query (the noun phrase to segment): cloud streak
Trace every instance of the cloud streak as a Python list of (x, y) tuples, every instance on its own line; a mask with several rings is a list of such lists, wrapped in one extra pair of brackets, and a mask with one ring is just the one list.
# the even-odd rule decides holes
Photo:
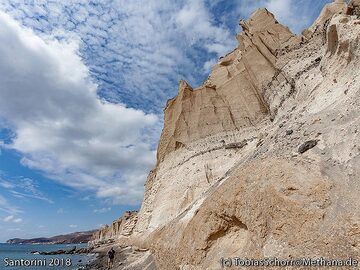
[(40, 191), (40, 188), (37, 182), (29, 178), (23, 177), (13, 177), (7, 180), (1, 179), (1, 174), (4, 178), (4, 172), (3, 174), (0, 170), (0, 186), (4, 188), (4, 191), (8, 191), (8, 193), (17, 198), (24, 199), (28, 198), (33, 199), (41, 200), (50, 203), (55, 203), (50, 199), (46, 196)]
[(16, 218), (15, 216), (11, 215), (6, 217), (2, 220), (5, 222), (21, 223), (23, 221), (22, 218)]
[(21, 210), (17, 207), (10, 204), (6, 198), (1, 195), (0, 196), (0, 211), (10, 214), (14, 215), (15, 214), (22, 213), (22, 210)]

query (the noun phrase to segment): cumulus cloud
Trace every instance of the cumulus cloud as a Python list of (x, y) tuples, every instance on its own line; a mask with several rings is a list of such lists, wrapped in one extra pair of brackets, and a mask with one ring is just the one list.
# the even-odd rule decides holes
[[(26, 166), (43, 171), (47, 176), (67, 185), (80, 189), (92, 190), (104, 198), (116, 198), (119, 202), (138, 203), (142, 192), (142, 185), (128, 184), (127, 175), (139, 179), (137, 183), (145, 181), (144, 174), (154, 163), (155, 154), (150, 144), (143, 135), (157, 123), (158, 119), (155, 115), (145, 113), (140, 110), (132, 109), (119, 104), (112, 104), (97, 97), (97, 85), (91, 81), (88, 70), (78, 53), (78, 42), (59, 41), (50, 38), (42, 39), (29, 29), (22, 27), (9, 16), (1, 12), (0, 21), (2, 28), (0, 32), (0, 110), (0, 117), (5, 118), (16, 135), (10, 143), (4, 143), (4, 147), (15, 150), (23, 155), (22, 162)], [(127, 191), (112, 193), (107, 190), (117, 187)]]

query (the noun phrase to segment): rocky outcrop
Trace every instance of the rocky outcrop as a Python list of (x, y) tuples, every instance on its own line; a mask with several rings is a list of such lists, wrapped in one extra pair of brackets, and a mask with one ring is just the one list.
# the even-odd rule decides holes
[(319, 17), (311, 27), (298, 36), (293, 35), (287, 28), (278, 23), (272, 14), (265, 9), (256, 10), (248, 20), (239, 22), (243, 30), (237, 37), (239, 44), (235, 50), (219, 60), (204, 84), (194, 89), (184, 81), (180, 82), (178, 95), (167, 103), (165, 110), (164, 129), (159, 143), (157, 165), (150, 173), (146, 183), (144, 200), (129, 242), (143, 248), (149, 248), (154, 257), (157, 268), (167, 270), (222, 269), (221, 258), (270, 258), (291, 259), (309, 257), (336, 259), (360, 258), (359, 242), (360, 238), (360, 138), (359, 134), (360, 120), (360, 22), (357, 16), (355, 0), (348, 7), (344, 1), (336, 1), (325, 6)]
[(137, 221), (137, 211), (126, 211), (123, 216), (113, 222), (110, 226), (106, 225), (101, 228), (93, 234), (92, 238), (89, 242), (89, 245), (92, 246), (105, 243), (118, 241), (122, 241), (125, 243), (128, 238), (132, 233)]

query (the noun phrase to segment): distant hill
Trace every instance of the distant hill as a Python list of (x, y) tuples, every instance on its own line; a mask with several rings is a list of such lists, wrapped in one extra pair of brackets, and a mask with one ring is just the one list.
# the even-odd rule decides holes
[(48, 238), (44, 237), (28, 239), (25, 239), (15, 238), (7, 240), (6, 243), (13, 244), (69, 244), (86, 243), (90, 240), (92, 236), (96, 231), (97, 230), (92, 230), (90, 231), (80, 232), (76, 232), (68, 234), (51, 237)]

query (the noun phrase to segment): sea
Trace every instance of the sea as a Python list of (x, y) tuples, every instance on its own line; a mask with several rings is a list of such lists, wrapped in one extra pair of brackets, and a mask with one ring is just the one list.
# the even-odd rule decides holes
[[(3, 270), (9, 269), (10, 270), (46, 270), (50, 269), (57, 270), (65, 270), (63, 269), (71, 270), (84, 269), (84, 267), (96, 258), (96, 254), (76, 254), (46, 255), (32, 254), (31, 251), (36, 251), (40, 252), (44, 251), (69, 250), (75, 246), (78, 248), (86, 247), (88, 244), (71, 244), (67, 245), (63, 244), (59, 245), (39, 244), (8, 244), (0, 243), (0, 269)], [(24, 260), (22, 261), (16, 261), (17, 266), (15, 266), (15, 260)]]

